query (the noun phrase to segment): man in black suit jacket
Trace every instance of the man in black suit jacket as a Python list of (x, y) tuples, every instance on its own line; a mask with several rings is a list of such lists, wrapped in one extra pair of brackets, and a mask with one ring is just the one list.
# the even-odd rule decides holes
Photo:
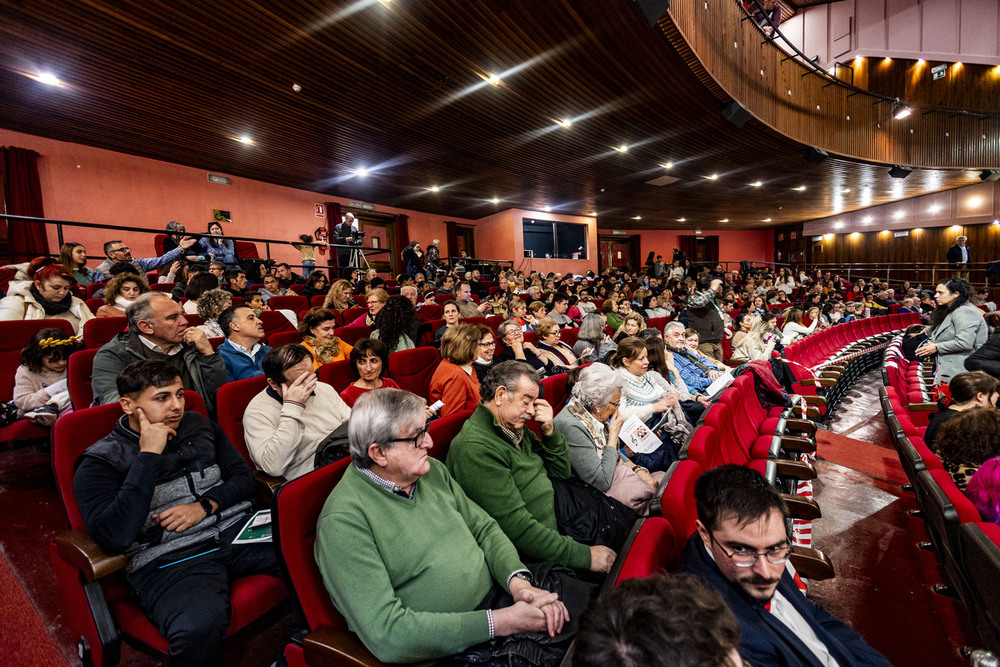
[(971, 257), (971, 252), (967, 242), (967, 237), (963, 236), (959, 236), (956, 240), (956, 244), (950, 247), (947, 253), (946, 259), (949, 264), (952, 271), (952, 278), (958, 278), (968, 280), (969, 276), (967, 265)]
[(696, 484), (695, 495), (698, 515), (697, 532), (691, 536), (682, 556), (681, 569), (695, 574), (721, 594), (741, 625), (740, 655), (751, 664), (790, 667), (824, 667), (834, 662), (842, 667), (890, 667), (890, 663), (858, 634), (802, 595), (785, 564), (792, 549), (785, 524), (789, 513), (779, 493), (758, 472), (736, 465), (723, 465), (703, 473)]
[[(334, 227), (333, 237), (333, 244), (338, 245), (360, 245), (359, 240), (359, 231), (356, 225), (355, 215), (349, 211), (345, 216), (343, 221)], [(351, 251), (342, 248), (338, 248), (338, 268), (339, 277), (347, 277), (350, 272), (350, 261)]]

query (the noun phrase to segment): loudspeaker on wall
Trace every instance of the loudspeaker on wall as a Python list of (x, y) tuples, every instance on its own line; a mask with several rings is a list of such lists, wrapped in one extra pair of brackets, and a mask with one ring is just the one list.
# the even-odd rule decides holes
[(724, 118), (740, 129), (750, 118), (750, 114), (748, 110), (743, 107), (736, 101), (732, 99), (723, 109), (722, 114)]
[(670, 4), (670, 0), (634, 0), (637, 7), (650, 27), (655, 27), (662, 16), (668, 11)]

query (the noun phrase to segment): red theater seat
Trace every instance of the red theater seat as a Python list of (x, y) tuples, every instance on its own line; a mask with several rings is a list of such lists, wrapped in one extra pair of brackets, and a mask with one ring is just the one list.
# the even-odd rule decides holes
[(68, 367), (68, 389), (74, 409), (78, 411), (90, 407), (93, 401), (93, 391), (91, 385), (93, 361), (99, 349), (85, 349), (73, 353), (69, 358)]
[(429, 424), (428, 430), (433, 442), (429, 455), (441, 461), (445, 461), (448, 449), (453, 439), (460, 431), (465, 422), (472, 416), (474, 410), (464, 410), (433, 421)]
[(86, 322), (83, 327), (83, 343), (85, 348), (99, 348), (116, 337), (119, 334), (124, 332), (128, 326), (127, 318), (123, 317), (108, 317), (106, 318), (94, 318)]
[(349, 359), (344, 360), (336, 361), (322, 365), (317, 372), (317, 377), (319, 381), (332, 386), (339, 394), (358, 378), (351, 369), (351, 363)]
[(419, 347), (412, 349), (395, 352), (389, 355), (389, 375), (396, 381), (400, 388), (418, 395), (426, 399), (429, 395), (429, 384), (434, 372), (442, 360), (437, 349), (432, 347)]

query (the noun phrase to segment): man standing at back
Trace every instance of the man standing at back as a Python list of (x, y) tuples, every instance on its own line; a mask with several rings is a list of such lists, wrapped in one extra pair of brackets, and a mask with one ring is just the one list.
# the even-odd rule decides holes
[(946, 259), (952, 272), (952, 278), (956, 278), (968, 280), (969, 276), (968, 264), (970, 261), (970, 249), (967, 244), (967, 236), (959, 236), (956, 240), (956, 244), (950, 247), (947, 253)]
[(698, 290), (687, 299), (687, 309), (689, 326), (699, 333), (699, 342), (698, 351), (706, 356), (719, 362), (723, 362), (723, 351), (720, 343), (725, 334), (725, 329), (720, 305), (717, 301), (720, 295), (723, 282), (721, 279), (704, 276), (698, 280)]
[(732, 464), (717, 467), (703, 473), (697, 481), (694, 491), (698, 517), (696, 533), (691, 536), (682, 556), (681, 569), (695, 574), (722, 595), (740, 623), (742, 639), (739, 652), (749, 664), (791, 667), (890, 667), (890, 663), (857, 633), (803, 596), (785, 565), (792, 550), (786, 524), (788, 510), (779, 493), (758, 472)]

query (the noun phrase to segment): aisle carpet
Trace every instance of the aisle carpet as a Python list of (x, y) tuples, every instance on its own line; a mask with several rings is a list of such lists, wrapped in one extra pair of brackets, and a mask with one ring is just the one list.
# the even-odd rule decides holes
[(3, 663), (10, 665), (29, 665), (33, 667), (66, 667), (67, 661), (44, 625), (22, 586), (8, 564), (6, 558), (0, 558), (0, 597), (3, 601), (3, 619), (0, 623), (0, 651), (3, 655)]
[(817, 430), (817, 454), (818, 458), (861, 472), (876, 478), (900, 484), (906, 483), (907, 479), (894, 450), (824, 430)]

